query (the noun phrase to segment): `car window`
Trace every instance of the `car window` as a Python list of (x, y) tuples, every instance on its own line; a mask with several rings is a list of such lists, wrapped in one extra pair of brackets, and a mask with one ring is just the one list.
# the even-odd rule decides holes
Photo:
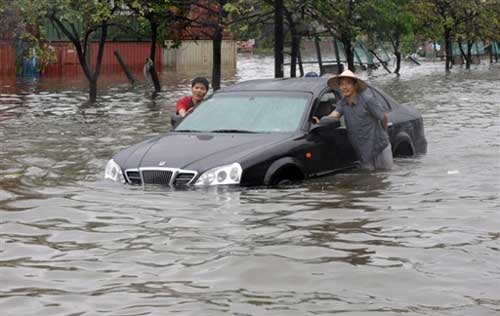
[(311, 94), (290, 92), (284, 93), (262, 92), (242, 93), (230, 92), (216, 94), (211, 98), (201, 104), (176, 127), (174, 131), (181, 131), (185, 130), (209, 132), (214, 131), (271, 132), (290, 132), (298, 129), (303, 118), (311, 98)]
[(313, 116), (320, 118), (329, 114), (335, 109), (335, 105), (338, 101), (338, 97), (333, 91), (329, 91), (320, 96), (320, 97), (314, 111)]
[(337, 95), (332, 91), (329, 91), (325, 93), (320, 97), (320, 102), (333, 102), (334, 104), (337, 103), (338, 99)]
[(387, 112), (391, 111), (391, 107), (387, 100), (377, 91), (371, 87), (367, 87), (367, 88), (363, 93), (366, 97), (373, 98), (382, 108), (385, 112)]

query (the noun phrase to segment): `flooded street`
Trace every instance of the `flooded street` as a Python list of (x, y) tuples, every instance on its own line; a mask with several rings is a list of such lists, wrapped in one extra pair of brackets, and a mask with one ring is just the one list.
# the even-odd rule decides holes
[[(103, 79), (98, 105), (88, 105), (85, 84), (44, 78), (39, 82), (16, 83), (0, 77), (0, 315), (67, 315), (206, 315), (268, 316), (339, 315), (500, 315), (500, 64), (483, 63), (468, 71), (457, 66), (446, 76), (443, 63), (425, 63), (419, 67), (406, 64), (399, 79), (380, 70), (362, 75), (402, 103), (412, 104), (423, 114), (429, 154), (411, 159), (396, 159), (393, 171), (372, 173), (356, 171), (313, 180), (288, 189), (250, 188), (214, 188), (176, 191), (122, 186), (102, 180), (105, 163), (114, 153), (146, 138), (168, 130), (176, 99), (187, 93), (193, 73), (181, 74), (167, 72), (162, 75), (163, 91), (155, 97), (143, 84), (132, 88), (121, 76)], [(244, 80), (273, 77), (273, 58), (240, 56), (237, 73), (226, 74), (223, 85)]]

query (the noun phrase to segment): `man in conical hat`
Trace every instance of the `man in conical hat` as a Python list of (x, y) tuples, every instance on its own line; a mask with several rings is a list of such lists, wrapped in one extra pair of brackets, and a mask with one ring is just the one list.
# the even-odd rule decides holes
[(393, 162), (392, 150), (387, 132), (388, 120), (387, 115), (375, 99), (367, 97), (362, 93), (367, 87), (366, 83), (348, 69), (339, 75), (331, 77), (327, 82), (330, 87), (342, 93), (343, 97), (336, 106), (334, 111), (329, 115), (338, 118), (344, 116), (346, 124), (348, 137), (357, 154), (363, 168), (369, 170), (380, 169), (384, 169), (388, 170), (392, 168)]

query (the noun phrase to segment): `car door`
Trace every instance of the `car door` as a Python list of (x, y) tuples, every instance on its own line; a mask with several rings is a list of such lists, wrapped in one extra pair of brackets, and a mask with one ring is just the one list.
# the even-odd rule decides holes
[[(356, 160), (356, 155), (348, 139), (344, 120), (342, 118), (340, 127), (318, 131), (312, 131), (310, 134), (310, 139), (314, 144), (314, 150), (315, 154), (314, 161), (314, 173), (319, 175), (347, 167)], [(327, 90), (318, 98), (317, 103), (313, 109), (311, 118), (316, 117), (319, 119), (324, 116), (330, 114), (335, 108), (336, 103), (339, 101), (339, 95), (331, 90)]]

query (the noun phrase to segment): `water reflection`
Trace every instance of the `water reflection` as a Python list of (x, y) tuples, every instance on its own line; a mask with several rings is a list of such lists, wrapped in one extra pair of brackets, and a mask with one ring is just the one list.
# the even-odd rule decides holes
[[(499, 245), (500, 140), (499, 109), (495, 101), (500, 96), (498, 67), (484, 65), (470, 71), (455, 70), (450, 76), (442, 73), (441, 65), (425, 64), (421, 67), (409, 67), (398, 79), (379, 71), (363, 75), (403, 102), (415, 105), (423, 114), (429, 147), (427, 156), (398, 160), (391, 172), (370, 173), (354, 171), (306, 182), (289, 188), (220, 188), (176, 190), (122, 186), (100, 180), (106, 160), (115, 152), (145, 138), (167, 131), (176, 98), (188, 92), (191, 75), (167, 73), (162, 76), (164, 90), (154, 97), (144, 85), (132, 87), (125, 82), (106, 82), (96, 105), (87, 105), (85, 87), (46, 81), (16, 85), (1, 78), (0, 181), (0, 307), (3, 315), (208, 315), (310, 315), (314, 314), (399, 315), (495, 315), (500, 305), (497, 294), (500, 284), (498, 263)], [(264, 56), (242, 59), (239, 72), (224, 79), (225, 84), (246, 79), (272, 76), (272, 58)]]

